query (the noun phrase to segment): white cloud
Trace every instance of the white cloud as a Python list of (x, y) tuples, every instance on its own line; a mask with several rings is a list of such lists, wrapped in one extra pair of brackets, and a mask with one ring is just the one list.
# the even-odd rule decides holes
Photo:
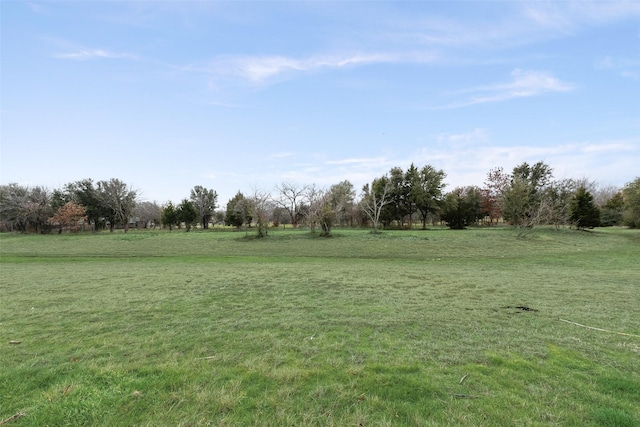
[(554, 169), (554, 176), (558, 179), (588, 176), (602, 183), (621, 185), (635, 177), (621, 176), (621, 172), (632, 170), (640, 161), (640, 139), (631, 140), (570, 142), (553, 146), (499, 146), (483, 136), (484, 130), (477, 130), (469, 133), (449, 134), (455, 140), (466, 134), (467, 141), (476, 141), (467, 145), (454, 147), (446, 145), (421, 149), (406, 155), (393, 155), (374, 157), (335, 159), (318, 164), (302, 164), (272, 178), (276, 182), (283, 179), (304, 183), (312, 183), (326, 187), (346, 179), (358, 190), (365, 184), (387, 173), (392, 167), (399, 166), (406, 170), (413, 162), (418, 168), (428, 164), (446, 172), (447, 192), (456, 187), (472, 185), (482, 186), (490, 169), (501, 166), (508, 172), (523, 162), (534, 163), (542, 160)]
[(566, 92), (574, 89), (573, 84), (565, 83), (547, 73), (543, 72), (527, 70), (516, 69), (511, 73), (513, 81), (506, 83), (502, 83), (478, 87), (459, 92), (472, 94), (468, 99), (453, 102), (442, 106), (436, 107), (433, 109), (449, 109), (465, 107), (480, 104), (506, 101), (510, 99), (537, 96), (549, 92)]
[(330, 165), (345, 165), (349, 164), (358, 165), (363, 165), (378, 164), (385, 161), (385, 159), (381, 157), (375, 158), (352, 158), (337, 160), (330, 160), (325, 162), (325, 164)]
[[(640, 1), (567, 1), (503, 2), (496, 8), (496, 12), (483, 17), (484, 13), (476, 14), (471, 18), (465, 17), (452, 18), (437, 12), (437, 7), (428, 17), (418, 14), (414, 16), (402, 16), (392, 15), (379, 18), (378, 26), (385, 30), (381, 32), (376, 26), (377, 34), (382, 33), (385, 41), (405, 43), (415, 43), (433, 47), (456, 48), (475, 48), (480, 47), (494, 49), (510, 48), (573, 35), (586, 28), (618, 22), (632, 20), (640, 16)], [(489, 10), (491, 5), (478, 6), (479, 9)]]
[(564, 31), (572, 30), (582, 25), (599, 25), (625, 19), (629, 19), (635, 16), (640, 16), (640, 4), (636, 1), (625, 1), (588, 2), (580, 1), (556, 2), (532, 2), (524, 5), (525, 15), (533, 21), (543, 27)]
[(287, 158), (295, 155), (295, 153), (293, 152), (278, 152), (280, 153), (275, 153), (271, 154), (271, 157), (276, 158)]
[(80, 48), (71, 52), (55, 54), (53, 56), (60, 59), (80, 60), (103, 59), (137, 59), (137, 56), (127, 53), (114, 52), (103, 49), (92, 49)]
[(436, 136), (438, 143), (456, 147), (469, 145), (473, 145), (486, 142), (488, 139), (488, 135), (486, 130), (481, 128), (477, 128), (470, 132), (449, 134), (451, 133), (441, 133)]
[(434, 61), (436, 57), (428, 53), (420, 53), (412, 52), (401, 55), (397, 54), (377, 53), (366, 54), (360, 53), (345, 55), (334, 54), (330, 55), (317, 55), (302, 59), (280, 56), (249, 56), (231, 55), (219, 56), (206, 66), (190, 66), (183, 68), (188, 71), (202, 71), (220, 75), (240, 78), (258, 84), (294, 73), (309, 72), (337, 69), (384, 63), (408, 62), (413, 63), (425, 63)]
[(217, 58), (213, 63), (212, 69), (222, 74), (228, 74), (243, 78), (255, 83), (261, 83), (267, 80), (284, 74), (293, 72), (312, 71), (322, 69), (332, 69), (362, 65), (378, 62), (385, 62), (390, 60), (383, 55), (365, 55), (358, 54), (349, 56), (318, 56), (300, 60), (281, 56), (260, 56), (256, 57), (244, 56), (226, 56)]

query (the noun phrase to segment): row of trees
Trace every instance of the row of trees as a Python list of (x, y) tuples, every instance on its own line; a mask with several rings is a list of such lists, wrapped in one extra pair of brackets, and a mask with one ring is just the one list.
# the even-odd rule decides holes
[(90, 223), (94, 229), (109, 227), (112, 231), (117, 224), (122, 224), (125, 228), (129, 225), (129, 220), (136, 206), (137, 193), (123, 182), (117, 179), (94, 183), (91, 178), (67, 184), (63, 187), (52, 192), (43, 187), (35, 187), (31, 188), (14, 184), (0, 186), (0, 220), (3, 224), (4, 228), (10, 230), (44, 232), (55, 226), (62, 228), (76, 228)]
[(526, 234), (538, 225), (573, 226), (580, 228), (625, 224), (632, 227), (640, 227), (640, 177), (621, 190), (614, 187), (602, 187), (585, 179), (570, 179), (554, 180), (552, 168), (542, 161), (531, 165), (523, 163), (515, 167), (511, 173), (507, 173), (500, 167), (489, 171), (483, 187), (474, 186), (458, 187), (444, 194), (444, 172), (428, 166), (419, 169), (412, 165), (405, 171), (399, 168), (392, 168), (388, 173), (364, 187), (362, 205), (376, 229), (379, 222), (384, 227), (395, 224), (401, 227), (414, 222), (414, 215), (418, 216), (424, 229), (428, 222), (445, 222), (451, 228), (459, 229), (478, 223), (494, 224), (500, 221), (506, 221), (517, 229), (519, 234)]
[(580, 228), (624, 224), (631, 227), (640, 227), (640, 177), (629, 183), (624, 188), (602, 187), (588, 180), (554, 179), (552, 168), (542, 161), (531, 165), (525, 163), (518, 165), (509, 174), (499, 167), (489, 171), (482, 187), (474, 186), (459, 187), (445, 193), (445, 172), (428, 165), (419, 168), (412, 164), (406, 171), (399, 167), (365, 185), (358, 195), (352, 183), (346, 180), (325, 188), (314, 185), (283, 182), (270, 191), (255, 188), (246, 194), (239, 192), (227, 202), (226, 209), (219, 209), (217, 192), (201, 186), (195, 186), (187, 197), (175, 206), (171, 201), (161, 206), (154, 202), (138, 202), (138, 192), (118, 179), (94, 182), (90, 179), (73, 182), (53, 191), (40, 187), (28, 187), (12, 184), (0, 186), (0, 223), (5, 230), (44, 232), (55, 228), (74, 230), (85, 228), (97, 230), (119, 226), (127, 230), (132, 225), (143, 227), (161, 225), (170, 229), (184, 226), (188, 232), (196, 223), (205, 230), (211, 224), (223, 223), (233, 227), (255, 230), (258, 236), (266, 236), (272, 226), (289, 225), (296, 228), (301, 224), (328, 236), (334, 226), (373, 226), (374, 231), (389, 227), (412, 227), (418, 222), (424, 230), (431, 223), (445, 222), (450, 228), (459, 229), (482, 223), (491, 225), (503, 220), (514, 226), (520, 235), (528, 233), (537, 225), (574, 226)]

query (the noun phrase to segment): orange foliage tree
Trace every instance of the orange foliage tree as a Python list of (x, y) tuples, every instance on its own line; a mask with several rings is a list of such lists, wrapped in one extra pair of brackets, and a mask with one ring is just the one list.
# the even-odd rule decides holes
[(50, 220), (51, 223), (60, 227), (60, 232), (66, 227), (74, 231), (78, 230), (81, 221), (85, 222), (87, 221), (86, 214), (86, 208), (83, 206), (72, 202), (68, 202), (60, 207), (55, 214)]

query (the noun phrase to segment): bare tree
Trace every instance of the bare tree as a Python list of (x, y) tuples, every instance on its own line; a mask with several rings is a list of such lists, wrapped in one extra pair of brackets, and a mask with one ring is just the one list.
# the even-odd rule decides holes
[(304, 195), (304, 199), (306, 202), (305, 209), (303, 209), (303, 213), (306, 225), (310, 227), (312, 234), (319, 224), (319, 218), (322, 207), (322, 202), (325, 192), (323, 189), (319, 188), (314, 184), (307, 186)]
[(51, 204), (52, 198), (51, 194), (46, 188), (37, 186), (31, 188), (15, 184), (0, 186), (0, 218), (6, 225), (10, 229), (16, 229), (23, 232), (31, 230), (40, 233), (47, 231), (49, 219), (53, 215), (53, 210)]
[(390, 184), (387, 176), (386, 175), (378, 179), (374, 179), (370, 187), (367, 183), (363, 188), (363, 195), (362, 193), (360, 204), (364, 212), (372, 222), (374, 227), (374, 233), (379, 233), (378, 229), (381, 213), (384, 206), (390, 202), (389, 197)]
[(24, 213), (29, 198), (30, 190), (28, 187), (20, 185), (16, 183), (0, 186), (0, 219), (8, 230), (18, 230), (22, 232), (27, 232), (27, 225)]
[(277, 206), (284, 208), (290, 216), (291, 224), (294, 228), (297, 227), (298, 221), (301, 214), (301, 206), (305, 203), (307, 194), (309, 190), (309, 186), (290, 183), (288, 182), (284, 182), (279, 185), (276, 188), (279, 194), (278, 198), (274, 200)]
[(144, 201), (145, 202), (138, 203), (132, 213), (132, 215), (138, 219), (138, 224), (145, 228), (152, 224), (154, 227), (161, 222), (162, 211), (162, 207), (156, 202)]
[(272, 209), (271, 202), (271, 194), (264, 190), (254, 187), (253, 186), (251, 194), (248, 198), (253, 219), (256, 224), (257, 233), (258, 237), (264, 237), (268, 236), (269, 220), (269, 214)]
[(576, 191), (578, 183), (571, 179), (564, 179), (551, 183), (545, 190), (543, 196), (544, 205), (548, 209), (547, 216), (548, 223), (554, 225), (557, 229), (570, 223), (570, 213), (571, 201)]

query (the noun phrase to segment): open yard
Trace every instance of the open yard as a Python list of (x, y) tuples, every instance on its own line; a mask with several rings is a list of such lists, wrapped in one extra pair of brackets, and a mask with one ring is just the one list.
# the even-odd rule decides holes
[(243, 239), (244, 233), (229, 232), (139, 231), (76, 235), (0, 235), (0, 419), (17, 426), (69, 425), (382, 426), (639, 426), (640, 418), (640, 231), (601, 228), (593, 232), (543, 230), (519, 240), (509, 228), (464, 230), (390, 231), (375, 236), (366, 230), (336, 230), (333, 238), (314, 238), (306, 231), (275, 231), (265, 240)]

